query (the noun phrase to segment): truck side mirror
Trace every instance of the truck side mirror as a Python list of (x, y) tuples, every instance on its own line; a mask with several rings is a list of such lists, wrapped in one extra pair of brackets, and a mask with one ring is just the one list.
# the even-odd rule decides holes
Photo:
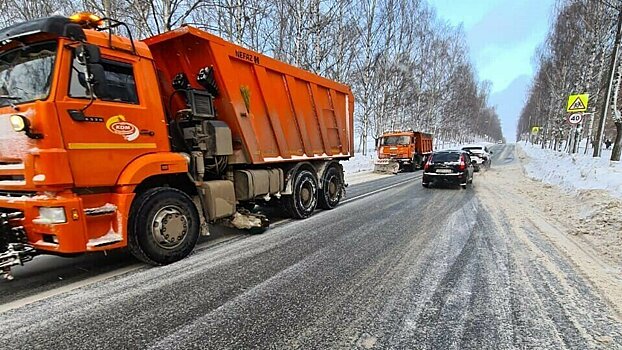
[(95, 64), (100, 63), (101, 59), (101, 55), (99, 47), (95, 45), (87, 44), (80, 44), (76, 49), (76, 57), (79, 63), (83, 65), (90, 64)]
[(108, 97), (108, 87), (104, 67), (100, 64), (86, 64), (87, 72), (88, 75), (87, 80), (88, 84), (91, 86), (94, 93), (98, 98), (104, 98)]

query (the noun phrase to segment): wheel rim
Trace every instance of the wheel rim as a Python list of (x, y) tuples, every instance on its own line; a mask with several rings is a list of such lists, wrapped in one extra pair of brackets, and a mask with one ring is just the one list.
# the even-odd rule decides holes
[(315, 201), (315, 186), (309, 179), (301, 183), (300, 192), (300, 203), (303, 209), (307, 210), (313, 206)]
[(332, 175), (328, 180), (328, 184), (327, 189), (328, 199), (332, 202), (333, 202), (339, 199), (339, 180), (336, 175)]
[(179, 207), (170, 205), (162, 208), (156, 213), (152, 222), (152, 235), (155, 242), (161, 247), (165, 249), (173, 249), (179, 246), (188, 232), (188, 220)]

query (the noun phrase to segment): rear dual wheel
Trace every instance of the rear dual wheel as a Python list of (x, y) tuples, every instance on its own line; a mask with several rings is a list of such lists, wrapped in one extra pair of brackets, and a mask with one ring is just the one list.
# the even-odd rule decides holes
[(318, 185), (317, 180), (314, 174), (308, 170), (302, 169), (296, 173), (293, 183), (292, 194), (284, 197), (284, 207), (291, 217), (298, 219), (303, 219), (309, 217), (313, 212), (317, 206), (318, 202)]
[(319, 192), (319, 206), (320, 208), (329, 210), (335, 208), (339, 203), (342, 197), (344, 186), (343, 173), (341, 170), (339, 165), (330, 165), (324, 172), (321, 180), (322, 184), (322, 188)]
[(318, 206), (323, 209), (333, 209), (338, 205), (343, 195), (344, 183), (342, 172), (339, 165), (334, 164), (327, 167), (320, 179), (322, 186), (320, 190), (317, 179), (314, 173), (309, 170), (305, 169), (298, 170), (293, 181), (292, 195), (284, 196), (283, 203), (286, 210), (292, 218), (299, 219), (308, 218)]

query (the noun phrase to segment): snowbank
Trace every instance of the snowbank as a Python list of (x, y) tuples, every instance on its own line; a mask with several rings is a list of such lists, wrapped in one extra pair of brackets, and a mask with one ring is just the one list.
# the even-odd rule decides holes
[(529, 177), (550, 184), (556, 185), (569, 192), (576, 192), (580, 190), (599, 189), (606, 191), (615, 197), (622, 198), (622, 163), (609, 161), (609, 157), (594, 158), (590, 155), (580, 154), (569, 154), (542, 148), (538, 145), (520, 143), (519, 147), (525, 152), (530, 159), (525, 165), (525, 169)]
[(373, 170), (374, 161), (376, 154), (372, 153), (367, 155), (363, 155), (357, 152), (354, 156), (347, 161), (341, 162), (342, 165), (346, 174), (351, 174), (365, 171), (369, 171)]

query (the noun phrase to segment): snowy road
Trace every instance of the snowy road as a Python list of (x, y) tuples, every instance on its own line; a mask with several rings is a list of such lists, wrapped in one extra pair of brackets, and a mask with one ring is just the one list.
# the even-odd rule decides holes
[[(39, 299), (42, 293), (44, 296), (80, 286), (88, 283), (145, 267), (143, 263), (139, 263), (127, 252), (113, 251), (105, 255), (101, 253), (85, 255), (74, 258), (66, 258), (51, 256), (39, 256), (31, 262), (23, 266), (14, 267), (12, 271), (16, 279), (8, 284), (0, 282), (0, 312), (7, 308), (7, 303), (14, 302), (23, 304), (33, 299)], [(369, 174), (365, 175), (368, 181), (359, 183), (348, 187), (345, 202), (358, 200), (370, 194), (421, 176), (420, 172), (414, 173), (402, 173), (395, 176)], [(236, 231), (217, 227), (211, 228), (212, 236), (202, 239), (196, 250), (208, 250), (214, 246), (250, 237)], [(272, 216), (273, 226), (283, 225), (291, 221)]]
[[(60, 266), (72, 282), (58, 282), (52, 277), (40, 277), (48, 267), (38, 265), (38, 271), (24, 271), (14, 284), (0, 284), (1, 303), (15, 306), (1, 315), (0, 343), (14, 348), (139, 349), (349, 348), (446, 349), (622, 349), (622, 324), (604, 296), (542, 232), (544, 225), (537, 213), (529, 212), (528, 203), (521, 203), (521, 217), (513, 215), (512, 201), (485, 181), (493, 172), (476, 175), (474, 189), (422, 189), (418, 173), (388, 177), (350, 187), (349, 200), (335, 210), (320, 212), (304, 221), (282, 221), (264, 234), (223, 236), (211, 243), (204, 243), (191, 257), (167, 267), (153, 268), (138, 265), (123, 255), (77, 262), (76, 269), (86, 263), (85, 274), (71, 275), (73, 265)], [(497, 173), (517, 162), (513, 146), (494, 146), (493, 168)], [(55, 288), (59, 292), (21, 307), (19, 302)], [(87, 281), (81, 288), (70, 284)], [(31, 288), (38, 289), (36, 295), (27, 290)]]

